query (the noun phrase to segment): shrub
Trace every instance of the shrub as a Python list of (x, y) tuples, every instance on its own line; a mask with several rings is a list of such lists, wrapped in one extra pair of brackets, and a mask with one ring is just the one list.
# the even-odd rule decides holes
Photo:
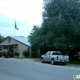
[(38, 56), (39, 55), (35, 52), (31, 52), (31, 57), (33, 58), (37, 58)]
[(15, 52), (15, 56), (19, 56), (19, 53), (17, 52)]
[(29, 51), (28, 50), (24, 50), (23, 53), (24, 57), (29, 57)]

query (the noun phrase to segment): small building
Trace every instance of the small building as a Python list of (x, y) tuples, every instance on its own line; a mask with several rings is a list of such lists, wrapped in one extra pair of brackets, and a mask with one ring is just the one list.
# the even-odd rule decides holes
[(28, 43), (28, 38), (21, 36), (15, 36), (13, 37), (9, 36), (5, 38), (0, 44), (0, 48), (2, 49), (6, 49), (10, 50), (14, 52), (14, 51), (19, 53), (20, 57), (23, 57), (23, 51), (26, 50), (30, 50), (31, 52), (31, 47), (29, 41)]

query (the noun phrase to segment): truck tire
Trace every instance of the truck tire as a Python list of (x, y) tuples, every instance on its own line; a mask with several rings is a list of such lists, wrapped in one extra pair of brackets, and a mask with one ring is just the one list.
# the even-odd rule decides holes
[(54, 63), (54, 59), (51, 59), (51, 64), (54, 65), (55, 61)]
[(44, 59), (42, 57), (41, 59), (41, 63), (44, 63)]

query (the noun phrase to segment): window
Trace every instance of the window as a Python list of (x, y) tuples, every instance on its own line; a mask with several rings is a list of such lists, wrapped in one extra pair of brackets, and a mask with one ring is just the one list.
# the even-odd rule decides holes
[(9, 38), (8, 41), (8, 43), (11, 43), (11, 38)]
[(50, 55), (50, 52), (47, 52), (46, 55)]
[(61, 55), (61, 53), (59, 52), (53, 52), (52, 55)]

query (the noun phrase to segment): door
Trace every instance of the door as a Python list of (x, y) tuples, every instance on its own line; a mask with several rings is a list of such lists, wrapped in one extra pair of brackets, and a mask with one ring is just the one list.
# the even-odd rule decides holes
[(49, 51), (48, 56), (48, 61), (51, 61), (51, 51)]
[(45, 61), (49, 61), (49, 56), (50, 52), (47, 52), (45, 55), (44, 59)]

